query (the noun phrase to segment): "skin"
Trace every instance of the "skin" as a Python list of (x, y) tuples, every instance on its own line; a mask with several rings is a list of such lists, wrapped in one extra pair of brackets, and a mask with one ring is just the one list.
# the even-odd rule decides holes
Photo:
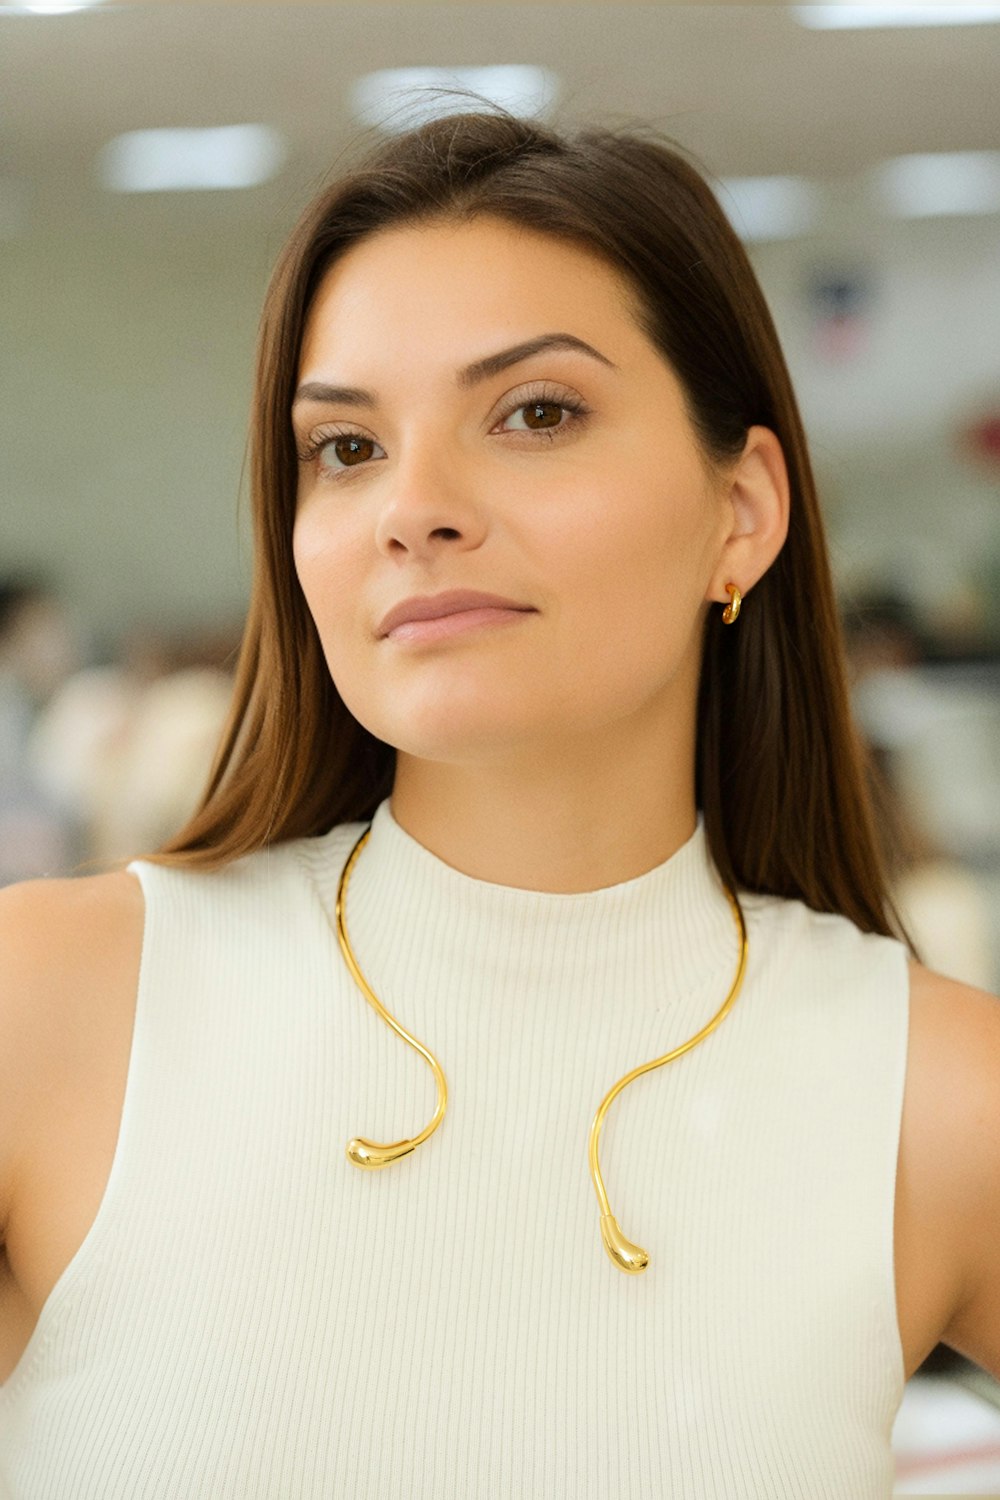
[[(630, 880), (667, 860), (695, 831), (694, 753), (702, 626), (707, 610), (728, 604), (727, 581), (747, 595), (775, 558), (787, 535), (790, 488), (780, 442), (765, 426), (750, 428), (743, 453), (722, 472), (709, 468), (685, 411), (679, 379), (638, 326), (628, 283), (598, 256), (547, 235), (483, 215), (470, 223), (391, 227), (355, 246), (328, 271), (310, 310), (300, 352), (298, 381), (359, 386), (378, 395), (374, 407), (308, 400), (292, 407), (300, 463), (293, 545), (296, 569), (336, 688), (355, 719), (398, 752), (391, 812), (411, 836), (458, 871), (492, 883), (549, 892), (584, 892)], [(407, 596), (477, 588), (534, 607), (511, 624), (419, 644), (377, 638), (377, 624), (389, 608)], [(584, 339), (617, 368), (576, 350), (544, 350), (464, 390), (455, 379), (459, 367), (537, 335), (559, 331)], [(582, 421), (556, 403), (564, 396), (589, 411)], [(326, 441), (319, 457), (301, 457), (317, 434)]]

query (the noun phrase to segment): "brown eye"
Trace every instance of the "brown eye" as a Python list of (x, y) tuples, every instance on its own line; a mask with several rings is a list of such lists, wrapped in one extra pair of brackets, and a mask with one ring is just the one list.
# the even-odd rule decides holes
[(525, 401), (523, 398), (506, 412), (500, 422), (506, 422), (509, 418), (524, 414), (524, 425), (505, 428), (509, 432), (529, 432), (555, 437), (586, 418), (588, 410), (580, 401), (568, 396), (554, 396), (546, 393)]
[(539, 430), (534, 426), (537, 418), (539, 428), (546, 428), (561, 425), (558, 416), (563, 410), (559, 403), (552, 401), (532, 401), (519, 409), (525, 412), (527, 425), (534, 430)]
[[(335, 432), (318, 432), (307, 447), (297, 455), (301, 463), (308, 463), (319, 457), (318, 472), (325, 476), (338, 477), (350, 469), (363, 466), (371, 456), (371, 450), (380, 446), (360, 432), (351, 431)], [(331, 455), (329, 462), (323, 462), (323, 454)]]
[[(339, 435), (325, 442), (319, 450), (321, 455), (329, 449), (333, 450), (338, 460), (348, 467), (358, 466), (350, 462), (351, 457), (363, 459), (372, 456), (367, 451), (377, 446), (373, 441), (359, 434)], [(325, 463), (323, 467), (330, 467)]]

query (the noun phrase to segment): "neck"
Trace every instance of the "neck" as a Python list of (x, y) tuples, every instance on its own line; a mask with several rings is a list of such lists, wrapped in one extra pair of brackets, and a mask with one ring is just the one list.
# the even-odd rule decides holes
[(479, 881), (541, 892), (578, 893), (606, 888), (635, 878), (663, 863), (691, 837), (697, 822), (693, 780), (672, 792), (661, 758), (643, 777), (631, 760), (602, 759), (586, 774), (570, 778), (558, 764), (533, 779), (438, 763), (418, 762), (400, 755), (390, 803), (393, 818), (411, 837), (453, 868)]

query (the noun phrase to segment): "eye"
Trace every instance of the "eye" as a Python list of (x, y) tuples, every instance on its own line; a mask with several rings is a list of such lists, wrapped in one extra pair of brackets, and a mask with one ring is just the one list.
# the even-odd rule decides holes
[[(528, 399), (522, 391), (516, 403), (507, 407), (500, 420), (504, 421), (510, 416), (525, 412), (526, 427), (507, 430), (526, 432), (554, 438), (584, 419), (589, 409), (577, 398), (561, 391), (545, 388), (538, 392), (532, 392)], [(557, 423), (551, 420), (553, 414), (558, 412), (569, 413), (569, 420), (563, 420)]]
[[(507, 433), (515, 433), (555, 441), (571, 428), (583, 422), (590, 409), (578, 398), (562, 390), (545, 386), (537, 390), (518, 393), (518, 399), (508, 406), (498, 419), (499, 424), (518, 413), (525, 413), (525, 427), (506, 429)], [(328, 451), (334, 458), (317, 465), (320, 476), (337, 479), (350, 469), (363, 467), (373, 448), (385, 453), (374, 440), (359, 431), (338, 426), (321, 428), (311, 436), (297, 457), (305, 465)], [(563, 413), (563, 420), (552, 420), (559, 413)]]
[(318, 466), (319, 474), (330, 477), (337, 477), (347, 469), (361, 467), (369, 449), (380, 447), (372, 439), (357, 431), (338, 429), (323, 429), (313, 434), (304, 449), (297, 453), (300, 463), (308, 463), (329, 449), (335, 459), (346, 460), (357, 458), (361, 461), (336, 463), (321, 462)]

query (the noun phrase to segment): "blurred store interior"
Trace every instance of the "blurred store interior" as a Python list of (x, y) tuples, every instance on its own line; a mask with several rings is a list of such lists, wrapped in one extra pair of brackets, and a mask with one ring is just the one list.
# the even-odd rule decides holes
[[(0, 5), (0, 219), (3, 500), (0, 509), (0, 883), (94, 871), (176, 832), (201, 792), (226, 712), (252, 572), (245, 453), (256, 322), (272, 263), (300, 208), (363, 133), (419, 119), (421, 83), (458, 84), (561, 121), (649, 122), (697, 154), (753, 261), (778, 326), (810, 441), (843, 614), (855, 711), (885, 785), (897, 897), (930, 966), (991, 991), (1000, 991), (1000, 118), (1000, 6), (789, 5), (56, 4)], [(1000, 1492), (1000, 1385), (942, 1345), (910, 1381), (895, 1433), (898, 1494)]]

